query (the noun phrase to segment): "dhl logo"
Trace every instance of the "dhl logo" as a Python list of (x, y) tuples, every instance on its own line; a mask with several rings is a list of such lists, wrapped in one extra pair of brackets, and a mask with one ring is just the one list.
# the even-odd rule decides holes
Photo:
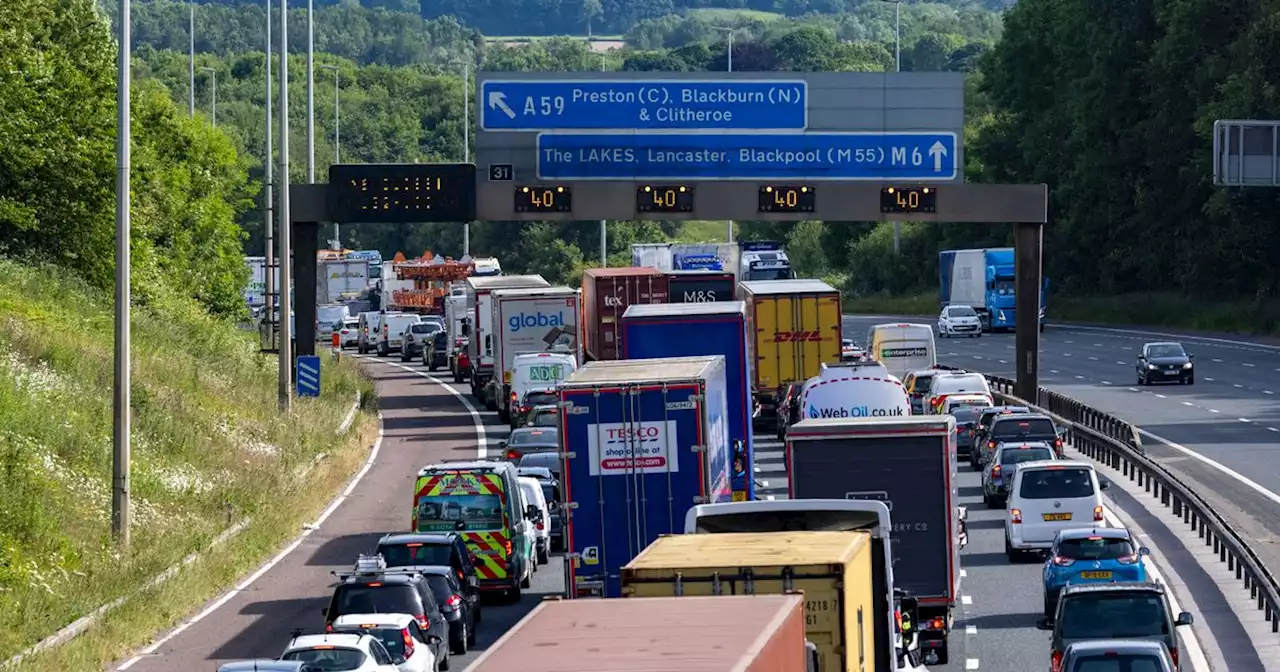
[(824, 340), (819, 331), (815, 330), (809, 331), (785, 331), (775, 332), (774, 343), (795, 342), (819, 342)]

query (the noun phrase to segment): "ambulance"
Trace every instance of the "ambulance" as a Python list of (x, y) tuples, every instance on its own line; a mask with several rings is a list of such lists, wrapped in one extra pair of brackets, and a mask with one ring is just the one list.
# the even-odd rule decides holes
[(518, 471), (512, 463), (496, 461), (461, 461), (426, 465), (418, 472), (414, 488), (411, 531), (423, 533), (442, 533), (455, 532), (462, 537), (473, 554), (479, 586), (482, 591), (500, 592), (511, 601), (519, 600), (523, 589), (529, 588), (534, 566), (536, 535), (535, 522), (539, 516), (536, 506), (524, 500), (518, 481)]

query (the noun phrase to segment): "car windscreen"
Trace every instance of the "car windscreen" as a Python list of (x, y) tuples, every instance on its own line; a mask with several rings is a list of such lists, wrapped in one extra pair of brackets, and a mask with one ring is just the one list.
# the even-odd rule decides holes
[(517, 431), (512, 433), (508, 439), (508, 445), (512, 446), (527, 445), (558, 445), (558, 430), (551, 428), (540, 428), (527, 431)]
[(1149, 654), (1105, 653), (1082, 655), (1074, 659), (1069, 672), (1162, 672), (1167, 669), (1157, 656)]
[(977, 315), (973, 308), (965, 306), (963, 307), (953, 307), (949, 309), (948, 317), (973, 317)]
[(1180, 345), (1174, 344), (1151, 346), (1147, 351), (1147, 358), (1153, 358), (1185, 357), (1185, 351)]
[(528, 393), (524, 398), (523, 405), (527, 406), (550, 405), (558, 403), (559, 399), (555, 393), (544, 392)]
[(378, 551), (383, 557), (388, 567), (395, 567), (429, 565), (449, 565), (451, 561), (452, 549), (451, 545), (414, 542), (397, 544), (382, 544), (378, 545)]
[(1063, 640), (1100, 639), (1131, 639), (1170, 636), (1169, 622), (1162, 594), (1147, 591), (1137, 592), (1107, 591), (1092, 593), (1081, 593), (1069, 596), (1062, 602), (1059, 631)]
[(414, 587), (406, 583), (376, 584), (353, 583), (338, 586), (334, 602), (336, 613), (333, 609), (326, 615), (330, 618), (348, 614), (387, 613), (399, 613), (416, 615), (424, 613), (420, 597)]
[(377, 638), (394, 658), (403, 656), (404, 650), (404, 635), (401, 630), (390, 626), (378, 626), (367, 628), (355, 626), (334, 626), (334, 632), (357, 633), (365, 633)]
[(1049, 460), (1054, 458), (1052, 451), (1046, 448), (1017, 448), (1015, 449), (1006, 449), (1001, 452), (999, 463), (1004, 466), (1027, 462), (1042, 460)]
[(421, 496), (418, 501), (417, 532), (466, 531), (500, 531), (504, 529), (503, 502), (498, 494), (440, 494)]
[(1136, 553), (1132, 543), (1129, 539), (1094, 536), (1093, 537), (1064, 539), (1060, 541), (1058, 555), (1062, 557), (1077, 560), (1110, 560), (1133, 557)]
[(1023, 472), (1019, 496), (1024, 499), (1065, 499), (1089, 497), (1094, 494), (1091, 469), (1065, 467), (1063, 468), (1032, 468)]
[(1056, 429), (1052, 421), (1046, 418), (1027, 418), (1025, 419), (1007, 419), (995, 423), (991, 431), (991, 437), (998, 442), (1002, 439), (1015, 439), (1023, 437), (1057, 437)]
[(365, 663), (367, 656), (362, 652), (356, 649), (340, 648), (328, 648), (324, 649), (302, 649), (288, 652), (280, 659), (287, 661), (298, 661), (307, 663), (310, 669), (326, 672), (337, 672), (359, 670)]

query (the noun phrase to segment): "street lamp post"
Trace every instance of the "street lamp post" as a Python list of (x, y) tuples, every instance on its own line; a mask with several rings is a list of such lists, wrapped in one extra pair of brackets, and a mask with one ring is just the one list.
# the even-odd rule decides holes
[[(322, 64), (317, 67), (333, 71), (334, 77), (334, 164), (340, 163), (340, 70), (336, 65)], [(336, 248), (341, 251), (340, 234), (340, 224), (334, 221), (334, 244), (339, 246)]]
[(263, 205), (265, 218), (264, 224), (266, 269), (265, 288), (265, 320), (270, 340), (275, 338), (276, 282), (276, 266), (274, 256), (274, 226), (273, 165), (274, 161), (272, 108), (273, 102), (272, 62), (273, 58), (271, 32), (272, 17), (271, 0), (266, 0), (265, 41), (265, 145), (264, 171), (265, 177)]
[(291, 318), (292, 308), (292, 262), (290, 205), (288, 85), (288, 0), (280, 0), (281, 21), (279, 35), (280, 69), (280, 132), (279, 207), (278, 216), (280, 235), (280, 341), (278, 345), (278, 402), (282, 410), (289, 411), (292, 405), (292, 352), (293, 322)]
[[(718, 27), (715, 29), (723, 31), (727, 34), (727, 72), (733, 72), (733, 60), (734, 28)], [(727, 220), (726, 225), (726, 242), (732, 243), (734, 240), (734, 220)]]
[(131, 148), (131, 0), (120, 0), (117, 94), (117, 164), (114, 335), (112, 502), (111, 531), (120, 549), (127, 549), (130, 542), (131, 401), (130, 334), (131, 319), (130, 194)]
[(194, 22), (195, 10), (195, 5), (194, 0), (188, 0), (189, 10), (189, 94), (189, 116), (194, 117), (195, 111), (195, 26)]
[(217, 126), (216, 114), (217, 96), (217, 70), (211, 67), (201, 67), (200, 70), (210, 74), (212, 86), (211, 95), (211, 119), (213, 127)]
[(314, 57), (313, 0), (307, 0), (307, 55), (306, 66), (307, 88), (306, 92), (307, 100), (307, 127), (306, 131), (307, 151), (307, 180), (309, 184), (315, 182), (315, 147), (314, 124)]
[[(901, 72), (901, 52), (900, 48), (901, 42), (901, 0), (880, 0), (884, 2), (891, 2), (895, 8), (895, 64), (896, 72)], [(900, 222), (895, 221), (893, 224), (893, 249), (895, 257), (900, 254), (900, 242), (901, 226)]]
[[(464, 104), (463, 131), (463, 163), (470, 163), (469, 144), (470, 104), (471, 97), (470, 74), (471, 63), (467, 61), (455, 60), (451, 65), (462, 65), (464, 78), (462, 91)], [(465, 222), (464, 227), (463, 256), (469, 256), (470, 232), (470, 222)]]

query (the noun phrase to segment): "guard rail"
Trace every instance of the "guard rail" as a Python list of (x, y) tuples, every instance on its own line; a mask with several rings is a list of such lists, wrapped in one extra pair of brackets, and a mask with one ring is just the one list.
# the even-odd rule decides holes
[[(1214, 510), (1212, 506), (1174, 474), (1145, 455), (1138, 432), (1130, 423), (1061, 394), (1039, 386), (1036, 400), (1025, 400), (1013, 395), (1014, 380), (984, 373), (994, 394), (1000, 403), (1032, 407), (1047, 413), (1067, 430), (1067, 442), (1088, 458), (1116, 469), (1181, 518), (1213, 551), (1250, 593), (1251, 598), (1274, 632), (1280, 632), (1280, 584), (1247, 542), (1245, 536)], [(939, 365), (940, 369), (955, 369)]]

